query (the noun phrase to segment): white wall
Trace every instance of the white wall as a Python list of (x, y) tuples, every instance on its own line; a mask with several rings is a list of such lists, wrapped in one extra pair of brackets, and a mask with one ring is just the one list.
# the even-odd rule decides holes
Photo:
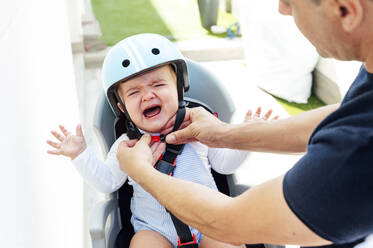
[(71, 42), (74, 43), (81, 43), (82, 41), (83, 36), (82, 25), (81, 26), (82, 20), (82, 15), (84, 11), (84, 4), (82, 0), (66, 0), (68, 18)]
[(2, 1), (0, 9), (0, 78), (2, 89), (0, 93), (1, 118), (0, 133), (1, 168), (0, 179), (1, 198), (0, 213), (0, 247), (50, 248), (83, 247), (83, 183), (68, 160), (46, 154), (47, 147), (45, 140), (51, 137), (49, 130), (61, 123), (72, 129), (79, 120), (78, 106), (76, 96), (71, 50), (65, 1), (35, 0), (36, 1), (17, 0), (13, 1)]

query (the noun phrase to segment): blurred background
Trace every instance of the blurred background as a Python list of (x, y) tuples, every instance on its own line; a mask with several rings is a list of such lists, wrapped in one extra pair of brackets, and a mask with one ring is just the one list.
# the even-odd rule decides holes
[[(291, 17), (280, 16), (277, 12), (277, 0), (125, 0), (31, 0), (2, 1), (0, 12), (0, 60), (1, 84), (6, 88), (1, 91), (1, 154), (3, 159), (0, 186), (2, 195), (0, 236), (1, 247), (33, 248), (56, 247), (91, 247), (88, 229), (88, 221), (91, 210), (95, 204), (106, 197), (85, 184), (73, 167), (69, 159), (48, 155), (45, 140), (51, 138), (50, 130), (58, 128), (58, 124), (63, 124), (74, 132), (77, 123), (82, 123), (87, 142), (102, 159), (106, 156), (98, 140), (93, 125), (96, 103), (102, 91), (100, 69), (105, 55), (112, 45), (130, 35), (147, 32), (160, 34), (175, 42), (185, 56), (198, 62), (218, 77), (234, 100), (236, 110), (232, 122), (241, 123), (247, 110), (262, 106), (264, 111), (271, 109), (283, 118), (314, 108), (340, 102), (358, 71), (361, 64), (357, 62), (341, 62), (330, 59), (320, 58), (315, 49), (298, 31)], [(237, 173), (237, 180), (241, 183), (255, 185), (285, 172), (299, 159), (299, 155), (282, 155), (253, 153)]]

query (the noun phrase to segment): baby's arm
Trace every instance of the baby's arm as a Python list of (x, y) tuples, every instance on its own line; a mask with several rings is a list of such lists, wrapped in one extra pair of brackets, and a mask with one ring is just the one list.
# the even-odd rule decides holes
[(211, 166), (215, 171), (221, 174), (232, 174), (244, 161), (248, 156), (251, 153), (247, 151), (236, 150), (225, 148), (209, 148), (208, 151), (208, 159)]
[(80, 174), (89, 184), (93, 186), (99, 191), (105, 193), (110, 193), (114, 192), (120, 188), (127, 179), (127, 174), (120, 170), (119, 164), (116, 155), (119, 143), (124, 140), (128, 140), (127, 135), (122, 135), (113, 145), (108, 153), (107, 158), (104, 162), (98, 159), (91, 149), (89, 147), (81, 154), (72, 161), (76, 168)]
[[(244, 161), (248, 157), (250, 153), (248, 151), (228, 149), (226, 148), (209, 148), (208, 153), (208, 158), (212, 168), (216, 171), (222, 174), (232, 174)], [(268, 121), (272, 113), (272, 110), (269, 110), (266, 114), (261, 117), (261, 108), (259, 107), (256, 111), (254, 115), (252, 115), (252, 111), (248, 110), (245, 116), (244, 122), (257, 121)], [(280, 116), (276, 116), (271, 120), (277, 120)]]
[(58, 155), (63, 155), (71, 158), (73, 163), (80, 174), (86, 182), (93, 186), (99, 191), (105, 193), (111, 193), (120, 188), (127, 178), (127, 175), (119, 169), (119, 165), (116, 156), (118, 144), (122, 141), (128, 139), (127, 136), (123, 135), (115, 142), (108, 153), (107, 158), (104, 162), (98, 159), (91, 149), (87, 147), (85, 141), (80, 125), (78, 124), (76, 134), (75, 136), (62, 126), (60, 128), (63, 134), (62, 135), (55, 131), (51, 133), (61, 142), (59, 143), (53, 142), (48, 140), (47, 143), (56, 149), (48, 151), (49, 154)]

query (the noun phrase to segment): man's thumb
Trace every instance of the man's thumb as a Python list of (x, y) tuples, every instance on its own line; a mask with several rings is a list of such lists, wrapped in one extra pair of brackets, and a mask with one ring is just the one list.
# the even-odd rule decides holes
[(166, 136), (166, 142), (170, 144), (182, 144), (186, 142), (188, 138), (192, 138), (190, 134), (189, 128), (188, 127), (181, 130), (176, 131)]
[(149, 145), (151, 141), (151, 136), (148, 134), (143, 134), (138, 143), (140, 142), (141, 143), (147, 143), (145, 144)]

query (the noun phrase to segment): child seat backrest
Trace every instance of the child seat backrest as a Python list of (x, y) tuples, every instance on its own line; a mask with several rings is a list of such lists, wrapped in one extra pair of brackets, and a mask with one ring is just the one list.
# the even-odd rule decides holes
[[(225, 122), (230, 122), (235, 109), (232, 99), (224, 87), (215, 76), (214, 76), (202, 66), (195, 62), (187, 59), (187, 66), (190, 85), (189, 91), (185, 93), (184, 97), (186, 101), (190, 103), (190, 106), (202, 106), (211, 111), (218, 113), (220, 119)], [(124, 120), (115, 117), (103, 92), (96, 107), (94, 126), (95, 131), (102, 149), (107, 153), (113, 143), (125, 130)], [(131, 238), (133, 234), (133, 230), (130, 221), (131, 214), (129, 206), (133, 191), (131, 186), (125, 183), (118, 192), (119, 205), (121, 217), (122, 229), (118, 236), (117, 241), (121, 247), (128, 247)], [(216, 183), (219, 190), (223, 193), (229, 195), (229, 188), (227, 176), (212, 171)]]

